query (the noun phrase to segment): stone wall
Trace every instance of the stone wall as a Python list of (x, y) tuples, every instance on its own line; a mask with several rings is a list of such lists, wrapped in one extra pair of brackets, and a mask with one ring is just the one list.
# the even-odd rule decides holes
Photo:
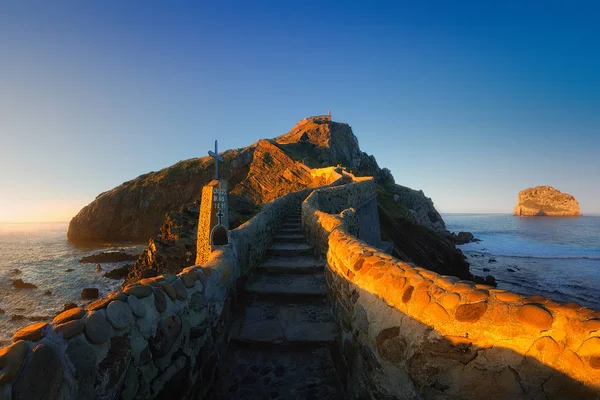
[[(445, 399), (591, 399), (600, 398), (600, 312), (584, 308), (576, 304), (560, 304), (540, 296), (525, 296), (448, 276), (444, 276), (398, 260), (357, 239), (348, 220), (349, 209), (341, 211), (335, 192), (347, 192), (348, 208), (365, 188), (360, 182), (319, 191), (320, 203), (309, 197), (303, 204), (303, 223), (318, 248), (325, 249), (327, 256), (326, 277), (336, 316), (341, 328), (340, 349), (347, 366), (348, 391), (354, 398)], [(334, 205), (323, 204), (330, 194), (336, 201)], [(321, 211), (317, 205), (326, 210), (334, 210), (338, 215)]]
[[(289, 194), (263, 206), (261, 212), (252, 219), (229, 233), (229, 245), (217, 247), (203, 266), (190, 266), (177, 275), (164, 275), (139, 281), (92, 303), (83, 308), (75, 308), (61, 313), (50, 323), (42, 322), (31, 325), (15, 333), (12, 345), (0, 349), (0, 400), (67, 399), (186, 399), (209, 398), (212, 384), (226, 350), (236, 294), (236, 287), (260, 261), (270, 246), (275, 232), (290, 211), (298, 206), (311, 193), (311, 189)], [(332, 168), (323, 179), (331, 186), (342, 183), (342, 176)]]

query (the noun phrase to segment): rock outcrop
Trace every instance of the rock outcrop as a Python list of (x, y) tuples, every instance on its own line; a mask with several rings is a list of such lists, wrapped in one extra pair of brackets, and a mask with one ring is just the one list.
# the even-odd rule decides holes
[(571, 195), (560, 191), (550, 186), (539, 186), (519, 192), (517, 204), (514, 209), (514, 215), (519, 216), (580, 216), (581, 214), (578, 201)]
[[(321, 185), (320, 179), (311, 176), (311, 169), (340, 165), (359, 176), (374, 176), (380, 189), (378, 204), (383, 238), (395, 243), (394, 254), (407, 261), (414, 262), (442, 273), (469, 278), (469, 267), (462, 254), (444, 235), (448, 234), (443, 220), (430, 199), (424, 193), (396, 184), (390, 170), (379, 167), (374, 157), (361, 151), (356, 137), (348, 124), (310, 117), (301, 121), (289, 132), (271, 140), (263, 139), (248, 147), (222, 153), (229, 185), (230, 221), (233, 229), (252, 217), (262, 205), (288, 193)], [(68, 235), (70, 240), (114, 241), (118, 240), (137, 241), (150, 240), (149, 245), (131, 269), (126, 279), (127, 283), (164, 273), (176, 273), (193, 261), (191, 254), (195, 254), (198, 206), (201, 188), (214, 177), (214, 160), (208, 157), (182, 161), (168, 168), (141, 176), (100, 195), (71, 221)]]

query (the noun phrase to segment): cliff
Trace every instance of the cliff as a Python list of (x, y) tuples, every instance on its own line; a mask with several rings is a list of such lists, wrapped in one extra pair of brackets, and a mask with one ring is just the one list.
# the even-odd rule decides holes
[(517, 216), (580, 216), (581, 214), (578, 201), (571, 195), (560, 191), (550, 186), (538, 186), (534, 188), (529, 188), (518, 193), (518, 200), (514, 210), (513, 214)]
[[(226, 174), (229, 179), (230, 219), (234, 228), (248, 219), (264, 204), (290, 192), (320, 185), (318, 179), (312, 177), (309, 169), (329, 166), (342, 165), (358, 176), (374, 176), (380, 190), (378, 205), (383, 239), (396, 243), (394, 254), (404, 260), (417, 263), (438, 272), (469, 279), (469, 267), (460, 251), (444, 237), (445, 224), (432, 202), (423, 192), (395, 184), (393, 177), (388, 169), (379, 167), (374, 157), (361, 151), (356, 137), (348, 124), (315, 118), (308, 118), (301, 121), (287, 133), (272, 140), (261, 140), (249, 147), (224, 152)], [(71, 222), (68, 237), (72, 241), (89, 240), (111, 241), (118, 240), (144, 241), (151, 237), (150, 244), (135, 264), (125, 282), (133, 282), (143, 277), (160, 275), (165, 272), (175, 272), (189, 265), (188, 253), (195, 254), (195, 238), (197, 226), (197, 204), (191, 204), (200, 197), (201, 188), (214, 177), (214, 161), (210, 156), (180, 162), (163, 170), (144, 175), (102, 194), (75, 217)], [(186, 230), (178, 229), (179, 225), (185, 226)], [(170, 233), (174, 229), (179, 232), (174, 235)]]

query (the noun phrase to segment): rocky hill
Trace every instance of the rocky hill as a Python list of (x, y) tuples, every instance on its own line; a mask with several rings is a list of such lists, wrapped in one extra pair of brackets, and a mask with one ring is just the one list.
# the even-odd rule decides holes
[[(395, 243), (394, 252), (397, 257), (441, 273), (454, 275), (466, 279), (472, 278), (462, 253), (448, 240), (444, 222), (431, 201), (424, 193), (396, 184), (389, 170), (379, 167), (374, 157), (361, 151), (356, 137), (348, 124), (317, 118), (308, 118), (299, 122), (291, 131), (272, 140), (261, 140), (245, 148), (223, 152), (225, 170), (229, 181), (230, 219), (234, 227), (248, 219), (258, 211), (261, 205), (287, 193), (320, 185), (310, 174), (310, 168), (342, 165), (358, 176), (374, 176), (380, 188), (378, 203), (383, 238)], [(148, 276), (177, 271), (193, 262), (189, 254), (195, 254), (195, 241), (197, 226), (198, 200), (203, 186), (213, 178), (214, 161), (210, 156), (182, 161), (170, 167), (138, 177), (100, 195), (71, 221), (68, 236), (71, 241), (93, 240), (98, 241), (150, 241), (149, 246), (134, 266), (126, 281), (133, 281)]]
[(569, 194), (561, 192), (550, 186), (539, 186), (526, 189), (518, 193), (518, 200), (513, 212), (515, 216), (581, 216), (579, 204), (575, 197)]

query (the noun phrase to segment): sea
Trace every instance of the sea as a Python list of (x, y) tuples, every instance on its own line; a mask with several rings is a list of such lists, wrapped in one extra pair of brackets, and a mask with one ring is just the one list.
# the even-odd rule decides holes
[[(37, 321), (49, 321), (63, 308), (65, 303), (71, 302), (81, 305), (87, 303), (81, 300), (81, 288), (98, 288), (101, 296), (119, 288), (122, 281), (102, 277), (103, 274), (115, 268), (131, 262), (101, 264), (102, 271), (96, 271), (97, 263), (79, 263), (80, 258), (102, 251), (114, 251), (141, 252), (145, 246), (137, 245), (114, 245), (109, 243), (95, 246), (77, 246), (67, 241), (68, 222), (62, 223), (0, 223), (0, 345), (6, 344), (17, 329)], [(38, 289), (16, 289), (11, 282), (17, 279), (36, 285)]]
[(495, 278), (500, 288), (528, 295), (543, 295), (561, 303), (574, 302), (600, 311), (600, 215), (573, 217), (518, 217), (507, 214), (445, 214), (443, 217), (449, 230), (453, 232), (466, 231), (472, 232), (480, 241), (459, 246), (470, 264), (472, 273), (482, 276), (491, 275)]

